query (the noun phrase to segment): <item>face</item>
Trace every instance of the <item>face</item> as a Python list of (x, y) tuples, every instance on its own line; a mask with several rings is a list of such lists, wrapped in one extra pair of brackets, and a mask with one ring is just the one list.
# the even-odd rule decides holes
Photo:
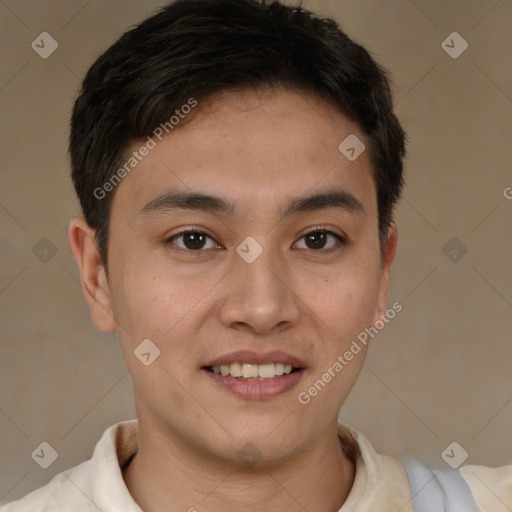
[[(164, 137), (117, 187), (111, 210), (108, 283), (98, 263), (87, 294), (93, 321), (101, 330), (116, 330), (133, 381), (139, 420), (186, 442), (205, 453), (236, 462), (246, 442), (255, 445), (262, 460), (281, 461), (307, 447), (336, 425), (338, 411), (356, 380), (365, 356), (366, 346), (360, 343), (358, 352), (351, 348), (358, 335), (379, 318), (379, 307), (385, 308), (388, 276), (397, 236), (393, 226), (383, 259), (379, 245), (376, 189), (367, 152), (350, 162), (337, 147), (350, 133), (366, 141), (358, 126), (326, 102), (301, 92), (283, 91), (225, 93), (202, 105), (193, 119)], [(88, 261), (98, 261), (91, 242), (89, 256), (80, 256), (77, 227), (71, 241), (76, 258), (82, 260), (82, 281)], [(133, 354), (143, 352), (146, 365)]]

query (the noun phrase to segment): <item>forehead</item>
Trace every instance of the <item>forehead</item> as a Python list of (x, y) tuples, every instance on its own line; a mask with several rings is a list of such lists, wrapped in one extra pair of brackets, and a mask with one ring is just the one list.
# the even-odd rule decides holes
[[(376, 194), (368, 153), (365, 149), (355, 160), (347, 158), (343, 141), (360, 141), (359, 152), (366, 139), (357, 124), (327, 102), (311, 94), (291, 90), (279, 89), (271, 91), (247, 91), (221, 93), (198, 105), (192, 117), (162, 138), (123, 180), (114, 198), (114, 203), (143, 209), (146, 204), (169, 190), (206, 192), (221, 196), (227, 196), (247, 214), (260, 208), (272, 209), (289, 198), (311, 193), (316, 189), (343, 188), (355, 195), (369, 210), (376, 209)], [(131, 148), (127, 156), (141, 145), (136, 143)]]

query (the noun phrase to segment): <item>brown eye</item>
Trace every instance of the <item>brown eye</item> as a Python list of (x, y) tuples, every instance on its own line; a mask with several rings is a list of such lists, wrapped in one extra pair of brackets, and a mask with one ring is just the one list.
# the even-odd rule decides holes
[(204, 247), (206, 238), (203, 234), (199, 233), (186, 233), (183, 237), (184, 245), (189, 249), (195, 250), (200, 249)]
[(171, 237), (168, 241), (169, 243), (173, 243), (181, 249), (191, 251), (199, 251), (202, 249), (207, 249), (220, 247), (206, 234), (198, 231), (185, 231)]
[(333, 248), (337, 245), (343, 245), (345, 241), (341, 236), (331, 231), (321, 230), (316, 230), (308, 233), (301, 238), (301, 241), (304, 240), (304, 247), (298, 247), (302, 249), (321, 250), (323, 249), (328, 250)]
[(313, 232), (305, 236), (306, 245), (311, 249), (320, 249), (324, 247), (327, 239), (326, 233), (322, 232)]

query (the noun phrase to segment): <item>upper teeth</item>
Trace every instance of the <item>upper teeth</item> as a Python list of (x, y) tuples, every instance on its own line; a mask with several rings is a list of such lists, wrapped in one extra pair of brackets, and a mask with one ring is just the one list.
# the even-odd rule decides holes
[(274, 378), (276, 376), (292, 373), (291, 372), (293, 368), (291, 364), (274, 363), (270, 363), (259, 365), (255, 364), (237, 363), (233, 363), (229, 365), (213, 366), (214, 373), (226, 376), (229, 375), (233, 377), (243, 378), (262, 379)]

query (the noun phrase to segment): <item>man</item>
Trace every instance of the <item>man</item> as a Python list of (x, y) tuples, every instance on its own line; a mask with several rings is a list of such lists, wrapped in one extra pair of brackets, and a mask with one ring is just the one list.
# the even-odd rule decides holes
[(383, 325), (400, 305), (387, 306), (388, 278), (398, 239), (392, 212), (401, 192), (405, 134), (392, 111), (391, 95), (384, 71), (331, 21), (279, 3), (250, 0), (178, 0), (121, 37), (89, 70), (73, 112), (70, 142), (73, 181), (85, 215), (70, 222), (69, 236), (92, 321), (100, 331), (116, 332), (133, 382), (138, 419), (108, 428), (90, 460), (55, 477), (48, 485), (1, 509), (5, 512), (30, 511), (255, 511), (409, 511), (425, 505), (427, 510), (489, 510), (488, 496), (478, 483), (492, 471), (495, 492), (512, 503), (512, 467), (495, 469), (469, 466), (456, 475), (432, 474), (421, 465), (410, 465), (409, 474), (399, 461), (376, 453), (365, 436), (337, 421), (338, 412), (359, 375), (368, 346), (360, 334)]

